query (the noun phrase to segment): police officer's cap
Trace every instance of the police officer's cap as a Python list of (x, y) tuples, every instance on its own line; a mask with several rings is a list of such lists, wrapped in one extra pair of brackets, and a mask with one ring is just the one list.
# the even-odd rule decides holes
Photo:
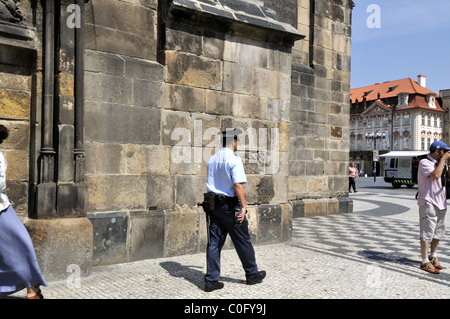
[(223, 138), (230, 138), (238, 140), (238, 135), (242, 133), (243, 132), (239, 129), (233, 128), (228, 128), (224, 131), (221, 131), (222, 137)]

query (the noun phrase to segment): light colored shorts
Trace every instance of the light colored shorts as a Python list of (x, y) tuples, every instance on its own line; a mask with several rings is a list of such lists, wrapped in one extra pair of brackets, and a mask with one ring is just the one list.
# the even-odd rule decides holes
[(431, 204), (427, 203), (423, 206), (419, 206), (420, 224), (420, 240), (431, 243), (432, 239), (437, 239), (439, 240), (443, 238), (445, 234), (445, 228), (446, 210), (440, 210), (435, 206)]

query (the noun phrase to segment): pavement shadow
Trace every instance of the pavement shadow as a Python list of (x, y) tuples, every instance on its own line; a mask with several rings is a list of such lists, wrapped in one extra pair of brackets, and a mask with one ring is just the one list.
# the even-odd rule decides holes
[[(199, 288), (199, 289), (204, 290), (204, 275), (203, 271), (197, 269), (203, 269), (203, 267), (195, 266), (183, 265), (177, 262), (169, 261), (164, 262), (160, 262), (160, 266), (168, 272), (171, 276), (185, 279), (186, 280)], [(244, 283), (246, 281), (227, 277), (220, 277), (220, 280), (226, 282)]]
[(409, 259), (410, 258), (395, 255), (395, 254), (376, 251), (366, 250), (365, 250), (357, 252), (358, 255), (367, 259), (378, 261), (385, 261), (414, 267), (417, 263), (417, 261)]

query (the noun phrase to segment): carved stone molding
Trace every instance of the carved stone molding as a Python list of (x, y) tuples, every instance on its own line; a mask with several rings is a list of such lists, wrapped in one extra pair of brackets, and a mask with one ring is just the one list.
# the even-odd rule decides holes
[(20, 0), (0, 0), (0, 20), (12, 23), (21, 23), (24, 19), (19, 7)]

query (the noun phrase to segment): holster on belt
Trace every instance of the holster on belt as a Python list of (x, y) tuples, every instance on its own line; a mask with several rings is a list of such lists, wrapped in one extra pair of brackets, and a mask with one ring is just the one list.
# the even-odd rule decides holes
[(202, 206), (204, 211), (206, 215), (207, 232), (208, 240), (208, 244), (210, 243), (209, 224), (209, 216), (214, 212), (215, 208), (215, 201), (216, 197), (215, 193), (211, 192), (206, 192), (208, 193), (204, 193), (204, 198), (203, 202), (197, 204), (198, 206)]
[(203, 208), (203, 209), (207, 215), (211, 215), (214, 212), (215, 208), (215, 193), (211, 192), (206, 192), (208, 193), (204, 193), (204, 198), (203, 202), (199, 203), (198, 202), (198, 206), (202, 206)]

